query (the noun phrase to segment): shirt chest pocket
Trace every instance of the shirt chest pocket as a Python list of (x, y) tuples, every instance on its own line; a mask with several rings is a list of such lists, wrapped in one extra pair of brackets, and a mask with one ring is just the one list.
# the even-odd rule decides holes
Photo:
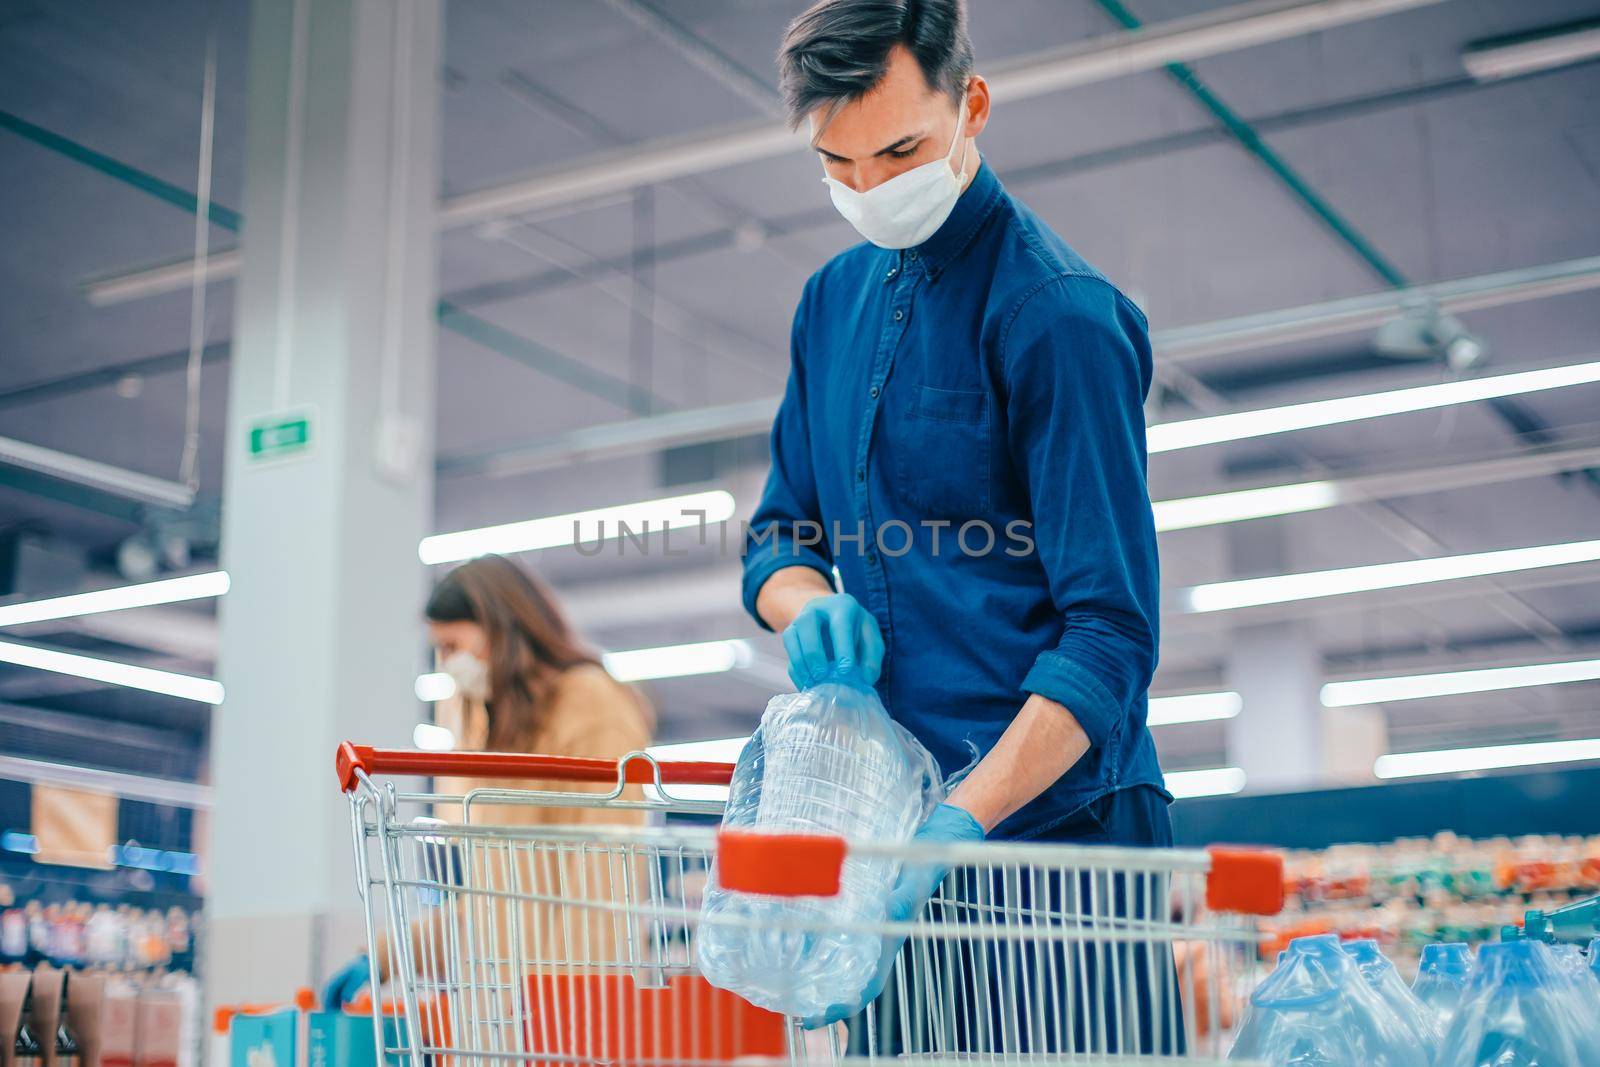
[(912, 390), (909, 405), (895, 430), (895, 480), (901, 496), (920, 512), (935, 518), (962, 519), (986, 514), (991, 508), (991, 420), (986, 392), (918, 386)]

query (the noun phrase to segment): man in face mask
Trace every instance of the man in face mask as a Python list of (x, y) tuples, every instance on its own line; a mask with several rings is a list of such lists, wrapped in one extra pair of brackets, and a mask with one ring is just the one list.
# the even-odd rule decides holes
[[(743, 603), (762, 624), (783, 633), (792, 678), (800, 688), (841, 667), (858, 672), (949, 772), (982, 757), (918, 834), (928, 841), (998, 837), (1145, 845), (1170, 844), (1167, 794), (1146, 723), (1148, 685), (1157, 660), (1158, 554), (1147, 490), (1143, 408), (1153, 372), (1145, 318), (1137, 307), (1003, 186), (975, 144), (991, 117), (989, 87), (974, 70), (962, 0), (821, 0), (790, 24), (780, 49), (781, 87), (792, 124), (807, 127), (834, 204), (868, 242), (842, 252), (807, 281), (792, 329), (791, 374), (771, 436), (772, 470), (746, 542)], [(903, 875), (890, 910), (917, 911), (944, 872)]]

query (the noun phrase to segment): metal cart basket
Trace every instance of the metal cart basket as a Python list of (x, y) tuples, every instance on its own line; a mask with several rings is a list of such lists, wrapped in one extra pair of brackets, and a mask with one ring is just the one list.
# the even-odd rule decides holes
[[(614, 761), (543, 756), (379, 750), (347, 743), (338, 750), (339, 784), (350, 797), (358, 890), (365, 906), (374, 982), (388, 980), (391, 1000), (372, 1015), (380, 1056), (408, 1067), (461, 1067), (507, 1063), (692, 1067), (699, 1064), (899, 1061), (1191, 1065), (1223, 1062), (1242, 999), (1255, 984), (1260, 941), (1256, 919), (1283, 906), (1282, 866), (1276, 855), (1246, 851), (1142, 849), (1000, 842), (927, 847), (811, 836), (717, 833), (721, 801), (693, 797), (731, 779), (732, 764), (659, 762), (642, 752)], [(705, 886), (793, 898), (796, 929), (836, 933), (826, 907), (845, 863), (868, 856), (947, 865), (951, 873), (921, 916), (909, 924), (874, 924), (866, 933), (907, 938), (881, 999), (850, 1024), (810, 1030), (706, 983), (695, 964)], [(505, 780), (509, 788), (430, 793), (403, 789), (395, 779), (418, 776)], [(560, 809), (535, 820), (527, 808)]]

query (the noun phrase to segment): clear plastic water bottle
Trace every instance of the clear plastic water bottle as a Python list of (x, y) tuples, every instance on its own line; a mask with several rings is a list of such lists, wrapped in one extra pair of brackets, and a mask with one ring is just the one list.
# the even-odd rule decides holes
[(1355, 939), (1343, 943), (1343, 947), (1355, 962), (1363, 977), (1384, 1002), (1393, 1010), (1416, 1040), (1424, 1045), (1431, 1053), (1437, 1049), (1442, 1037), (1441, 1029), (1435, 1017), (1404, 982), (1390, 960), (1384, 955), (1375, 939)]
[[(835, 676), (800, 693), (774, 697), (737, 764), (723, 821), (724, 829), (839, 835), (854, 840), (907, 841), (944, 794), (936, 763), (914, 737), (891, 719), (875, 693), (856, 675)], [(695, 952), (705, 979), (769, 1010), (804, 1019), (859, 996), (876, 973), (883, 941), (866, 926), (883, 922), (898, 863), (887, 858), (850, 856), (843, 862), (840, 893), (833, 897), (776, 897), (721, 889), (714, 870), (703, 904)]]
[(1442, 1033), (1448, 1026), (1461, 1001), (1462, 994), (1472, 970), (1472, 956), (1467, 943), (1431, 943), (1422, 950), (1417, 977), (1411, 988), (1418, 1000), (1433, 1013)]
[(1554, 943), (1549, 946), (1555, 965), (1570, 985), (1570, 992), (1575, 995), (1581, 1015), (1587, 1027), (1600, 1031), (1600, 985), (1582, 949), (1575, 945), (1564, 943)]
[(1274, 1067), (1344, 1065), (1367, 1067), (1429, 1067), (1429, 1050), (1419, 1045), (1404, 1023), (1373, 989), (1334, 935), (1294, 938), (1281, 965), (1254, 992), (1229, 1059), (1268, 1063)]
[(1572, 1064), (1591, 1067), (1600, 1062), (1596, 1036), (1583, 1025), (1577, 1012), (1576, 995), (1569, 978), (1561, 972), (1549, 947), (1538, 941), (1520, 940), (1484, 945), (1479, 951), (1477, 964), (1443, 1044), (1437, 1063), (1441, 1067), (1544, 1067), (1556, 1064)]

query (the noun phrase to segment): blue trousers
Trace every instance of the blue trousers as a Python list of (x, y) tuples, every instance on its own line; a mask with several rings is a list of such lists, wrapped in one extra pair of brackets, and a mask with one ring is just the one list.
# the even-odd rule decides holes
[[(874, 1045), (880, 1054), (957, 1052), (1178, 1055), (1185, 1045), (1177, 978), (1166, 940), (1148, 928), (1169, 918), (1169, 887), (1164, 876), (1049, 864), (1030, 867), (972, 868), (954, 871), (928, 913), (942, 927), (939, 938), (913, 938), (901, 958), (901, 972), (878, 1001), (872, 1038), (862, 1016), (851, 1022), (851, 1050), (862, 1054)], [(1166, 799), (1156, 789), (1140, 785), (1101, 797), (1034, 840), (1038, 842), (1169, 848), (1172, 838)]]

